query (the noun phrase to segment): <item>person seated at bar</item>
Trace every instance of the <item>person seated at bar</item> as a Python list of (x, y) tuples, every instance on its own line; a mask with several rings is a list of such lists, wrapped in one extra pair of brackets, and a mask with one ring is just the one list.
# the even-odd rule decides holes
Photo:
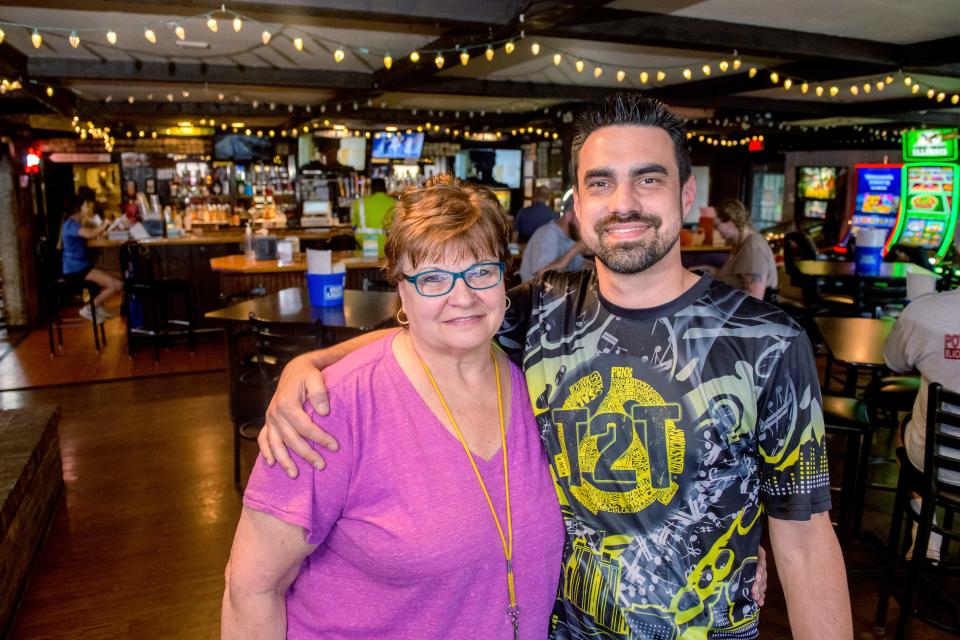
[(587, 247), (579, 238), (579, 228), (571, 196), (565, 200), (562, 214), (559, 220), (543, 225), (534, 232), (524, 250), (519, 271), (521, 281), (525, 282), (531, 280), (540, 273), (550, 270), (563, 271), (576, 271), (584, 267), (582, 255)]
[(375, 334), (368, 344), (324, 371), (333, 412), (321, 418), (308, 403), (303, 406), (314, 422), (338, 438), (342, 450), (321, 473), (317, 468), (292, 480), (279, 465), (271, 467), (260, 457), (249, 480), (228, 566), (222, 614), (223, 637), (437, 638), (442, 637), (510, 638), (520, 609), (519, 638), (544, 639), (559, 582), (564, 526), (522, 373), (492, 342), (507, 309), (503, 273), (509, 257), (509, 223), (490, 190), (441, 175), (420, 188), (407, 189), (396, 206), (385, 247), (389, 280), (397, 286), (402, 305), (397, 317), (401, 330)]
[[(92, 265), (87, 246), (87, 240), (94, 239), (102, 235), (109, 225), (109, 221), (104, 221), (98, 226), (93, 224), (93, 218), (95, 202), (92, 191), (68, 198), (67, 209), (72, 213), (63, 221), (59, 246), (62, 251), (62, 274), (65, 279), (78, 285), (85, 281), (93, 282), (100, 290), (93, 299), (96, 310), (96, 322), (102, 322), (112, 317), (102, 304), (121, 291), (123, 285), (119, 279), (107, 272)], [(87, 320), (94, 321), (88, 306), (84, 305), (79, 309), (79, 315)]]
[[(960, 312), (960, 289), (920, 296), (908, 305), (897, 319), (884, 347), (884, 359), (887, 367), (898, 374), (918, 370), (921, 376), (921, 384), (910, 415), (905, 424), (903, 439), (907, 457), (915, 472), (916, 481), (921, 484), (924, 467), (925, 440), (927, 419), (928, 387), (933, 382), (941, 383), (947, 391), (960, 392)], [(928, 557), (939, 559), (941, 536), (932, 533), (927, 552)], [(939, 480), (960, 486), (960, 474), (944, 469)], [(912, 506), (919, 514), (921, 503), (920, 496), (916, 493), (911, 501)], [(956, 457), (960, 458), (960, 451), (947, 450)], [(954, 241), (960, 252), (960, 236)]]
[(519, 210), (515, 217), (513, 225), (512, 242), (527, 243), (537, 229), (551, 222), (555, 221), (558, 217), (555, 211), (546, 203), (549, 198), (550, 192), (546, 187), (537, 187), (534, 192), (532, 204)]
[(734, 199), (728, 199), (719, 203), (716, 208), (716, 222), (714, 228), (727, 242), (733, 242), (733, 247), (727, 260), (719, 270), (709, 266), (697, 266), (691, 268), (714, 275), (718, 279), (761, 300), (778, 287), (776, 262), (772, 250), (764, 238), (753, 228), (750, 215), (743, 203)]

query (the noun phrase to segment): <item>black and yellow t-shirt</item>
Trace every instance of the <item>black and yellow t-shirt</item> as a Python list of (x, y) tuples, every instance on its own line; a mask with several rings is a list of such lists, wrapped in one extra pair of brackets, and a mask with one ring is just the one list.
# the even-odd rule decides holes
[(498, 341), (523, 364), (531, 400), (551, 466), (568, 533), (559, 595), (552, 625), (554, 639), (596, 639), (755, 638), (758, 631), (758, 608), (750, 596), (761, 533), (761, 506), (771, 518), (800, 519), (830, 509), (829, 486), (819, 385), (811, 348), (804, 330), (779, 310), (705, 276), (679, 298), (661, 307), (638, 310), (618, 308), (600, 297), (594, 272), (551, 274), (510, 291), (512, 304)]

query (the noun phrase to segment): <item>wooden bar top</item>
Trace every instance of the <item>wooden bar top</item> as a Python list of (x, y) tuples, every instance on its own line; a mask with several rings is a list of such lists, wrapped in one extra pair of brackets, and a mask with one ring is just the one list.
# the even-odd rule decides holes
[[(298, 253), (293, 262), (281, 262), (277, 260), (247, 262), (244, 255), (232, 255), (210, 258), (210, 266), (213, 271), (224, 273), (238, 273), (243, 274), (266, 273), (305, 272), (307, 267), (304, 253)], [(348, 269), (360, 269), (379, 268), (385, 265), (385, 260), (376, 258), (365, 258), (360, 252), (340, 251), (333, 251), (332, 262), (345, 261)]]
[[(242, 243), (245, 235), (242, 229), (234, 231), (197, 234), (189, 234), (179, 237), (162, 238), (157, 236), (138, 241), (145, 244), (156, 246), (175, 245), (198, 245)], [(324, 240), (340, 235), (352, 234), (353, 230), (349, 225), (337, 227), (308, 229), (270, 229), (271, 234), (280, 238), (295, 237), (306, 240)], [(116, 247), (124, 244), (127, 240), (111, 240), (104, 238), (99, 238), (87, 241), (87, 246), (91, 248), (99, 248)]]

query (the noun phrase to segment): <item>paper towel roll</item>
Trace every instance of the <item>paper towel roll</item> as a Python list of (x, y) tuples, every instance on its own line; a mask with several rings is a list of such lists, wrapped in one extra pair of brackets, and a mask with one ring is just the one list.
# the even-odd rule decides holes
[(331, 261), (332, 260), (331, 251), (327, 250), (319, 250), (307, 249), (307, 273), (312, 274), (330, 274), (332, 266)]

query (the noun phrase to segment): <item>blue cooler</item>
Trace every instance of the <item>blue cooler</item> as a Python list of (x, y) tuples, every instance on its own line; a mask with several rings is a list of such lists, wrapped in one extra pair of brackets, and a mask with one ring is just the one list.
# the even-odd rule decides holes
[(344, 296), (345, 272), (328, 274), (307, 274), (307, 282), (310, 304), (314, 307), (323, 307), (342, 306)]

